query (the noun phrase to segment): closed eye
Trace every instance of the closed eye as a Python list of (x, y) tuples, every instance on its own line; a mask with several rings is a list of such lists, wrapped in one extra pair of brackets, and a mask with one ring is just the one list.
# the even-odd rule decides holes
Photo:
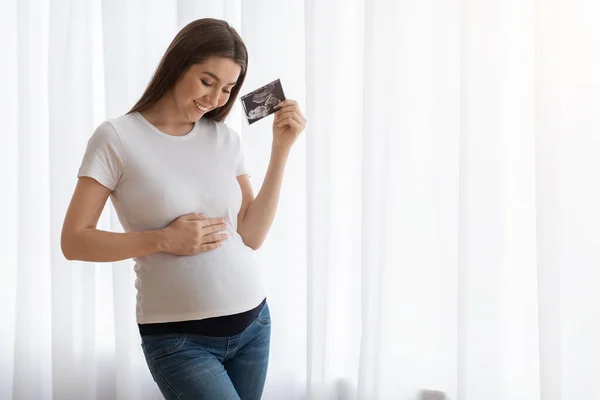
[[(201, 80), (202, 84), (207, 87), (212, 87), (213, 85), (202, 79)], [(231, 92), (224, 89), (223, 88), (223, 92), (227, 94), (230, 94)]]

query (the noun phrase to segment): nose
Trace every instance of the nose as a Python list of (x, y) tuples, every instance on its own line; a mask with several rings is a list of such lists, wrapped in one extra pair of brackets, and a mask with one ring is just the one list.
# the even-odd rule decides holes
[(219, 99), (219, 98), (218, 94), (214, 93), (210, 93), (212, 94), (206, 96), (206, 101), (210, 106), (214, 108), (217, 107)]

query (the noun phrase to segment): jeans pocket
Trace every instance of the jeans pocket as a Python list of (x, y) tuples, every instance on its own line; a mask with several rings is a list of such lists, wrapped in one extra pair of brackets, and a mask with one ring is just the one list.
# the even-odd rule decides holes
[(271, 322), (270, 311), (267, 303), (265, 303), (265, 304), (261, 310), (256, 320), (259, 325), (267, 326), (271, 326)]
[(163, 335), (142, 335), (142, 348), (148, 357), (154, 361), (167, 356), (179, 350), (185, 344), (186, 336), (185, 334), (167, 334)]

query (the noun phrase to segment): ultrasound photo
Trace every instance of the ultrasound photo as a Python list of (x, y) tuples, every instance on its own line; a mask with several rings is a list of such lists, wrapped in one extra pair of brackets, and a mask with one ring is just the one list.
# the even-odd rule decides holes
[(285, 99), (285, 96), (279, 79), (272, 82), (241, 97), (242, 104), (249, 124), (252, 124), (280, 109), (276, 106)]

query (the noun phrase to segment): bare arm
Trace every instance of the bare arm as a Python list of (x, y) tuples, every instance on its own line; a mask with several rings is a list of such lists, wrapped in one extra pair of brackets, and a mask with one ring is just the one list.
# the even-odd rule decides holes
[(66, 215), (62, 230), (61, 247), (64, 255), (67, 259), (94, 262), (113, 262), (141, 256), (156, 252), (165, 252), (178, 255), (190, 255), (215, 249), (226, 239), (226, 235), (217, 233), (226, 228), (221, 218), (208, 219), (206, 216), (195, 214), (184, 215), (173, 222), (167, 227), (159, 230), (125, 233), (110, 232), (96, 229), (98, 221), (111, 191), (92, 178), (82, 177), (78, 182)]
[(305, 128), (306, 121), (297, 104), (294, 100), (286, 100), (279, 105), (280, 109), (275, 115), (273, 123), (273, 142), (270, 161), (263, 185), (255, 199), (248, 175), (242, 175), (237, 178), (242, 190), (242, 206), (238, 215), (238, 232), (246, 245), (256, 250), (262, 245), (274, 220), (281, 189), (285, 167), (291, 147), (299, 135)]
[(284, 172), (285, 166), (289, 153), (289, 149), (279, 150), (273, 147), (269, 166), (262, 187), (255, 199), (254, 197), (251, 185), (248, 175), (242, 175), (237, 177), (239, 183), (242, 190), (243, 201), (241, 209), (238, 215), (238, 232), (247, 246), (256, 250), (262, 245), (274, 220), (278, 204)]
[(61, 238), (61, 247), (64, 255), (67, 259), (94, 262), (114, 262), (144, 255), (155, 252), (160, 251), (164, 242), (164, 235), (159, 231), (124, 233), (109, 232), (96, 229), (97, 224), (111, 191), (92, 178), (84, 177), (79, 179), (64, 221)]

